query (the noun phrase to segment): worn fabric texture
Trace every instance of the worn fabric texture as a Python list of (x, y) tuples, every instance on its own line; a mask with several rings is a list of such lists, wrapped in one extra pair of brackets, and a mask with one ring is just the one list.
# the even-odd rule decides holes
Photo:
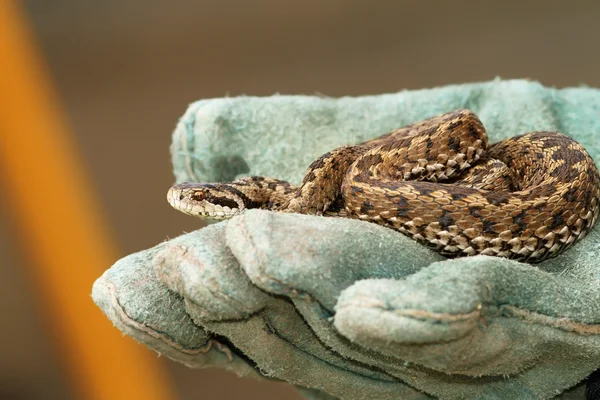
[[(584, 379), (600, 365), (600, 225), (568, 252), (537, 265), (484, 256), (448, 260), (398, 232), (363, 221), (249, 210), (243, 215), (188, 233), (120, 260), (95, 282), (92, 298), (120, 330), (160, 353), (191, 367), (222, 367), (242, 376), (282, 380), (297, 386), (307, 398), (374, 399), (548, 399), (561, 394), (566, 399), (583, 398)], [(192, 104), (176, 126), (171, 149), (176, 181), (225, 181), (248, 175), (260, 175), (300, 182), (307, 166), (320, 155), (340, 145), (356, 143), (437, 114), (461, 108), (471, 108), (483, 121), (492, 142), (534, 130), (563, 131), (583, 144), (598, 164), (600, 160), (600, 91), (586, 87), (554, 89), (526, 80), (496, 81), (365, 97), (330, 98), (310, 96), (241, 97), (204, 100)]]

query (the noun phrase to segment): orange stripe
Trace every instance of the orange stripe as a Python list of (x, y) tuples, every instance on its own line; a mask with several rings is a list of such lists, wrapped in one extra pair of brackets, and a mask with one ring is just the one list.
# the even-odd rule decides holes
[(93, 282), (117, 258), (117, 250), (108, 235), (108, 230), (76, 152), (46, 72), (36, 51), (25, 19), (17, 1), (0, 1), (0, 172), (4, 181), (3, 192), (10, 204), (25, 248), (35, 270), (31, 271), (48, 319), (53, 323), (60, 350), (75, 387), (77, 398), (106, 400), (121, 399), (173, 399), (170, 384), (154, 353), (121, 334), (92, 302), (90, 295)]

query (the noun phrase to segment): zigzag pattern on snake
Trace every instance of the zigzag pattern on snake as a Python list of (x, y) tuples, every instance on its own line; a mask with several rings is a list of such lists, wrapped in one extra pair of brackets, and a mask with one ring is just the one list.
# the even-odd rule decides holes
[(567, 136), (556, 132), (532, 132), (489, 145), (486, 132), (479, 118), (470, 110), (456, 110), (400, 129), (360, 144), (341, 147), (323, 155), (310, 165), (299, 188), (278, 179), (259, 177), (245, 177), (229, 183), (184, 183), (172, 186), (167, 195), (169, 203), (182, 212), (203, 218), (229, 218), (252, 207), (288, 212), (352, 218), (373, 222), (401, 232), (445, 255), (453, 257), (481, 254), (537, 262), (556, 256), (587, 234), (598, 220), (600, 205), (600, 177), (597, 167), (583, 146)]

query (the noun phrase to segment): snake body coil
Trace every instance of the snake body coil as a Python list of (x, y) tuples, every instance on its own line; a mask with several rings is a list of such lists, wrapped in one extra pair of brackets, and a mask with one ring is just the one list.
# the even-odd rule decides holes
[(458, 110), (405, 127), (361, 144), (341, 147), (325, 154), (310, 165), (301, 185), (296, 187), (284, 181), (261, 177), (242, 178), (230, 183), (184, 183), (173, 186), (166, 197), (174, 208), (191, 215), (210, 218), (228, 218), (250, 208), (260, 208), (280, 211), (353, 218), (377, 223), (401, 232), (447, 256), (493, 255), (531, 262), (538, 262), (557, 255), (585, 236), (597, 221), (600, 208), (600, 178), (598, 170), (590, 156), (582, 146), (567, 136), (554, 132), (534, 132), (511, 138), (489, 146), (486, 132), (478, 117), (469, 110)]

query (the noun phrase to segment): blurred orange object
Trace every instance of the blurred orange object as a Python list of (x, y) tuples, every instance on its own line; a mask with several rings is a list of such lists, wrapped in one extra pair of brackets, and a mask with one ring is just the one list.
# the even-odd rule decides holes
[(123, 337), (93, 303), (90, 296), (92, 284), (117, 257), (117, 252), (110, 238), (97, 201), (83, 171), (83, 165), (69, 136), (66, 124), (41, 59), (37, 53), (24, 16), (16, 1), (1, 1), (0, 6), (0, 172), (3, 181), (3, 196), (8, 199), (24, 250), (34, 268), (30, 275), (35, 278), (33, 286), (41, 293), (32, 292), (42, 304), (47, 321), (51, 321), (61, 354), (74, 385), (75, 398), (107, 400), (112, 399), (173, 399), (170, 384), (155, 355), (129, 338)]

